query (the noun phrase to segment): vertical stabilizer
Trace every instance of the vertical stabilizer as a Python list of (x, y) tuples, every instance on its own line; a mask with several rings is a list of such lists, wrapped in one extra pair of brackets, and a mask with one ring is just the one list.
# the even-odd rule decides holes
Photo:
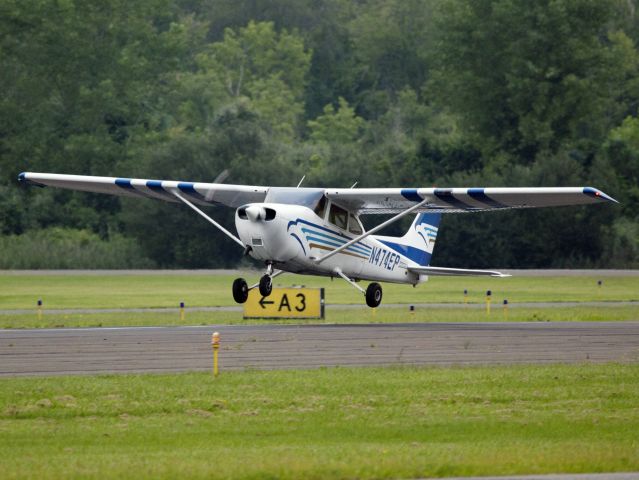
[(433, 252), (441, 218), (441, 213), (422, 213), (417, 215), (406, 234), (402, 237), (395, 238), (391, 237), (378, 237), (378, 240), (421, 266), (428, 266)]
[(410, 228), (404, 236), (403, 241), (416, 248), (424, 249), (427, 254), (425, 262), (417, 262), (421, 265), (426, 266), (430, 264), (430, 259), (433, 253), (440, 223), (442, 214), (440, 213), (422, 213), (417, 215)]

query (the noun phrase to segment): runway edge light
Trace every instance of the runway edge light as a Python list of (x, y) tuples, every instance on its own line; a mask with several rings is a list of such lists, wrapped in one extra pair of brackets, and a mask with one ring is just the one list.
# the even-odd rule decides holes
[(220, 339), (220, 334), (217, 332), (213, 332), (211, 342), (213, 350), (213, 377), (217, 377), (219, 372), (218, 369), (218, 354)]

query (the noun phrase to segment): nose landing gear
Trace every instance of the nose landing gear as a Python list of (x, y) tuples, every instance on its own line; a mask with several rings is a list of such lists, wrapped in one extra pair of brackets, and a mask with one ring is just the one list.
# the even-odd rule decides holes
[(266, 262), (266, 273), (260, 278), (259, 285), (259, 291), (262, 297), (267, 297), (271, 294), (272, 290), (272, 286), (273, 268), (272, 262)]
[(236, 302), (241, 304), (247, 302), (249, 291), (257, 287), (262, 297), (268, 297), (272, 292), (273, 284), (272, 279), (284, 273), (282, 270), (273, 270), (272, 263), (268, 262), (266, 272), (260, 279), (259, 283), (256, 284), (249, 287), (243, 278), (239, 278), (234, 281), (232, 289), (233, 293), (233, 297)]
[(272, 290), (272, 279), (270, 275), (266, 274), (262, 276), (259, 282), (259, 290), (260, 294), (264, 297), (267, 297), (271, 294)]

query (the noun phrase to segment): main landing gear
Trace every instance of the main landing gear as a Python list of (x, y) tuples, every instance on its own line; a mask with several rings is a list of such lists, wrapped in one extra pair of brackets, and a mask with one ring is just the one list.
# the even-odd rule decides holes
[(366, 303), (369, 307), (374, 308), (378, 307), (381, 303), (382, 297), (382, 287), (378, 283), (374, 282), (369, 285), (366, 290), (365, 290), (358, 285), (354, 281), (344, 274), (340, 268), (336, 267), (334, 270), (334, 273), (341, 277), (365, 295)]
[(232, 291), (235, 302), (240, 303), (240, 304), (245, 303), (248, 297), (249, 290), (247, 282), (242, 278), (238, 278), (234, 280), (232, 287)]
[(374, 283), (369, 284), (366, 290), (365, 296), (367, 305), (372, 308), (376, 308), (381, 304), (382, 296), (382, 288), (379, 284), (374, 282)]
[[(249, 287), (245, 279), (241, 278), (234, 279), (232, 290), (234, 299), (237, 303), (244, 304), (247, 300), (250, 289), (258, 288), (262, 297), (268, 297), (272, 292), (273, 284), (272, 279), (284, 272), (280, 270), (273, 271), (271, 264), (267, 264), (267, 271), (260, 279), (259, 283)], [(375, 282), (369, 284), (366, 291), (349, 278), (338, 268), (333, 271), (364, 294), (367, 305), (372, 308), (376, 308), (381, 304), (382, 298), (382, 289), (381, 285)]]

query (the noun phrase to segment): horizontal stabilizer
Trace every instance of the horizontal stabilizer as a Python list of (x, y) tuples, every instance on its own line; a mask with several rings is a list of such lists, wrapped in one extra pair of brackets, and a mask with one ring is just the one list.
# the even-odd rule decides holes
[(470, 269), (450, 268), (440, 267), (426, 266), (424, 267), (409, 267), (408, 270), (415, 273), (430, 275), (453, 276), (480, 276), (505, 277), (510, 277), (510, 274), (506, 274), (496, 271)]

